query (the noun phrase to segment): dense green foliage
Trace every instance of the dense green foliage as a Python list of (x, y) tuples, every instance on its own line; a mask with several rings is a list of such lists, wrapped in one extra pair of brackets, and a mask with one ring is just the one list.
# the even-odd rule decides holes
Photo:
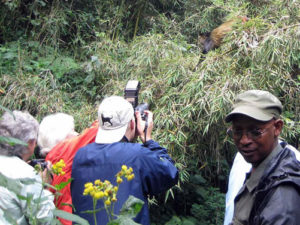
[[(200, 224), (221, 224), (224, 211), (224, 198), (229, 170), (236, 149), (226, 135), (227, 125), (224, 121), (224, 116), (228, 113), (235, 94), (248, 89), (262, 89), (270, 91), (280, 98), (284, 105), (283, 117), (285, 126), (282, 136), (295, 146), (299, 147), (300, 131), (300, 1), (285, 0), (258, 1), (214, 0), (149, 0), (101, 0), (81, 1), (5, 0), (0, 3), (0, 92), (1, 104), (7, 108), (27, 110), (39, 119), (50, 113), (61, 111), (74, 115), (78, 131), (89, 126), (96, 117), (96, 106), (105, 95), (117, 94), (121, 96), (128, 79), (139, 79), (142, 84), (140, 101), (147, 101), (155, 116), (155, 131), (154, 138), (168, 148), (180, 171), (180, 184), (165, 196), (160, 196), (155, 200), (161, 203), (167, 199), (167, 207), (151, 205), (154, 224)], [(208, 32), (226, 20), (245, 15), (249, 18), (248, 22), (237, 25), (233, 31), (225, 37), (224, 42), (220, 48), (210, 52), (202, 63), (196, 67), (202, 47), (197, 38)]]

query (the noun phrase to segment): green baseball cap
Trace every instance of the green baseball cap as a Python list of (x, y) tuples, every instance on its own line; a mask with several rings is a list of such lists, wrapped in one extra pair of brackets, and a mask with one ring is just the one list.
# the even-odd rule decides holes
[(225, 121), (228, 122), (232, 121), (234, 115), (241, 114), (252, 118), (259, 121), (268, 121), (275, 117), (275, 118), (279, 118), (282, 111), (283, 107), (279, 99), (270, 93), (266, 91), (258, 90), (250, 90), (242, 93), (237, 96), (234, 102), (233, 106), (233, 110), (226, 116)]

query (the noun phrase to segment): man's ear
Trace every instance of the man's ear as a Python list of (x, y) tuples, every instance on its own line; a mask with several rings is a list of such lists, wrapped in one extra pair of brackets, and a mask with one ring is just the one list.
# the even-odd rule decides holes
[(28, 146), (28, 149), (33, 150), (31, 149), (35, 149), (36, 145), (36, 139), (31, 139), (27, 142)]
[(275, 129), (275, 135), (277, 138), (280, 134), (282, 130), (283, 126), (283, 121), (281, 119), (277, 119), (274, 123)]
[(34, 150), (36, 146), (36, 139), (31, 139), (27, 142), (27, 146), (28, 152), (22, 155), (22, 159), (25, 161), (28, 161), (33, 154), (34, 152)]

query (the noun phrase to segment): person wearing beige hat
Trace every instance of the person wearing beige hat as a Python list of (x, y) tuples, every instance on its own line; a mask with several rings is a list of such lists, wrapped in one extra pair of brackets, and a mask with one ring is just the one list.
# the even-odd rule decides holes
[(225, 121), (233, 123), (228, 131), (243, 158), (252, 165), (252, 169), (247, 174), (243, 185), (234, 200), (234, 208), (233, 219), (231, 224), (235, 225), (244, 224), (249, 224), (253, 225), (260, 224), (300, 224), (300, 216), (299, 212), (300, 202), (300, 164), (297, 160), (294, 153), (286, 142), (279, 142), (279, 136), (283, 127), (283, 122), (280, 118), (283, 108), (281, 102), (273, 95), (269, 92), (260, 90), (250, 90), (242, 93), (237, 96), (234, 102), (232, 111), (226, 116)]

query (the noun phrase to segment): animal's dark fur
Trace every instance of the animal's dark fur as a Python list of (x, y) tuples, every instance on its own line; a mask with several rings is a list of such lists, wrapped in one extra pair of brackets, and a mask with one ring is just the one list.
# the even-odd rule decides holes
[(203, 44), (203, 52), (201, 53), (205, 54), (209, 53), (207, 52), (215, 48), (215, 45), (212, 38), (211, 39), (210, 34), (205, 40)]
[(232, 26), (237, 22), (240, 21), (245, 22), (249, 19), (246, 17), (240, 17), (240, 16), (236, 18), (225, 22), (216, 28), (212, 30), (213, 31), (205, 36), (207, 36), (203, 43), (203, 50), (199, 60), (195, 68), (196, 69), (199, 65), (205, 58), (206, 57), (202, 54), (206, 54), (210, 51), (220, 46), (225, 35), (232, 30)]

